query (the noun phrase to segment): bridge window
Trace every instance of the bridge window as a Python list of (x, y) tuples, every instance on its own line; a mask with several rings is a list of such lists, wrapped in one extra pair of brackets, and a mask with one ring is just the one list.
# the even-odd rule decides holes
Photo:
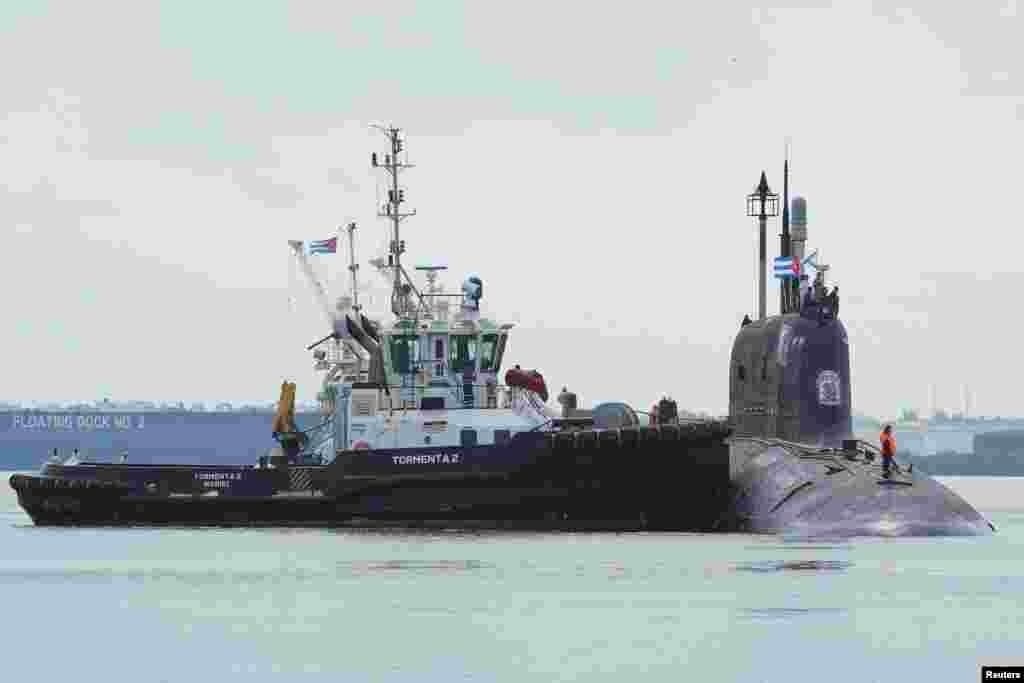
[(737, 367), (737, 379), (742, 382), (746, 380), (746, 373), (745, 368), (741, 363)]
[(498, 343), (498, 334), (484, 334), (481, 339), (480, 350), (480, 371), (484, 372), (497, 370), (496, 362), (497, 358), (496, 354)]
[(450, 368), (454, 372), (460, 372), (467, 368), (475, 368), (478, 346), (478, 341), (475, 336), (467, 335), (451, 335), (449, 343), (450, 348), (449, 359)]
[(472, 447), (477, 445), (477, 431), (473, 429), (463, 429), (460, 433), (460, 442), (463, 447)]
[(444, 341), (440, 338), (436, 338), (434, 345), (434, 359), (439, 360), (443, 360), (444, 356)]
[(416, 350), (417, 338), (413, 335), (395, 335), (391, 337), (391, 354), (392, 368), (395, 373), (406, 374), (412, 372), (412, 364), (416, 357)]
[(498, 342), (497, 349), (495, 356), (494, 369), (496, 371), (500, 369), (507, 340), (507, 334), (500, 334)]

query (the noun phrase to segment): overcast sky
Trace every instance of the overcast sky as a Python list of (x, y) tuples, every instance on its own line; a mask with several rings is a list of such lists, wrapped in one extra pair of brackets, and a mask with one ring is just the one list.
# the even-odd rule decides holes
[[(0, 282), (5, 305), (0, 324), (0, 400), (93, 399), (274, 400), (282, 378), (298, 381), (300, 398), (313, 399), (318, 383), (304, 346), (326, 333), (307, 288), (289, 281), (287, 239), (326, 239), (346, 220), (359, 221), (357, 250), (363, 261), (379, 254), (388, 226), (374, 217), (378, 181), (368, 168), (369, 152), (385, 148), (371, 123), (393, 123), (408, 131), (407, 201), (420, 213), (404, 225), (411, 262), (447, 264), (453, 288), (471, 272), (483, 278), (486, 312), (517, 324), (505, 360), (541, 370), (556, 390), (566, 383), (584, 403), (622, 399), (642, 408), (667, 391), (687, 409), (726, 413), (729, 348), (744, 313), (756, 314), (756, 229), (743, 204), (763, 168), (779, 192), (785, 138), (792, 138), (792, 191), (809, 201), (809, 248), (819, 248), (843, 294), (842, 315), (851, 335), (854, 410), (879, 415), (928, 405), (928, 386), (936, 383), (939, 408), (959, 410), (961, 384), (970, 384), (976, 413), (1020, 415), (1019, 310), (1022, 285), (1019, 192), (1024, 135), (1024, 23), (1015, 2), (921, 3), (903, 10), (872, 2), (802, 3), (783, 9), (738, 3), (398, 2), (7, 2), (0, 4), (0, 175)], [(345, 258), (315, 257), (341, 295)], [(770, 259), (778, 250), (778, 223), (769, 226)]]

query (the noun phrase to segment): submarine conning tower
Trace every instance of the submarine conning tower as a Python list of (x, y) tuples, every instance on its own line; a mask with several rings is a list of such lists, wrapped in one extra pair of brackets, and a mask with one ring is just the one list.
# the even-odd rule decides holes
[(852, 438), (849, 344), (845, 326), (828, 312), (809, 307), (801, 312), (776, 316), (744, 325), (734, 341), (730, 367), (730, 425), (737, 436), (760, 436), (822, 446), (841, 446), (843, 440)]
[[(806, 239), (806, 200), (797, 196), (792, 202), (793, 232), (788, 231), (788, 215), (784, 215), (783, 255), (796, 263), (792, 273), (783, 272), (782, 288), (793, 288), (794, 297), (782, 297), (782, 311), (779, 315), (753, 321), (746, 317), (733, 344), (730, 365), (729, 423), (735, 435), (775, 438), (817, 446), (840, 447), (843, 440), (852, 438), (849, 342), (845, 327), (838, 317), (838, 300), (826, 297), (824, 276), (829, 266), (813, 263), (817, 273), (812, 284), (802, 270), (814, 258), (803, 256)], [(762, 172), (761, 185), (751, 199), (764, 201), (769, 192)], [(759, 217), (763, 234), (766, 214), (756, 208), (748, 214)]]

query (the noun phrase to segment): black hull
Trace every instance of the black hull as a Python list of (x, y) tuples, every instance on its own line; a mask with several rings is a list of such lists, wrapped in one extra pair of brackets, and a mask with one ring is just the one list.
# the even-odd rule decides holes
[(127, 498), (66, 504), (56, 507), (52, 504), (30, 505), (33, 522), (39, 526), (90, 526), (336, 528), (416, 528), (599, 531), (713, 531), (716, 519), (707, 515), (689, 516), (681, 511), (674, 514), (658, 514), (646, 505), (621, 506), (618, 510), (603, 509), (600, 505), (491, 505), (455, 511), (439, 510), (424, 512), (427, 508), (443, 507), (431, 505), (409, 510), (373, 511), (354, 506), (339, 506), (332, 500), (320, 498), (293, 499), (269, 498), (240, 499), (230, 500), (205, 500), (138, 501)]
[[(72, 526), (363, 527), (372, 526), (612, 531), (711, 531), (718, 525), (729, 493), (726, 429), (718, 425), (693, 427), (535, 435), (528, 443), (514, 442), (509, 446), (463, 459), (465, 466), (434, 469), (428, 465), (389, 469), (376, 454), (352, 453), (327, 466), (245, 471), (247, 486), (270, 488), (267, 495), (205, 495), (193, 486), (196, 468), (151, 468), (144, 466), (92, 465), (81, 467), (47, 466), (41, 476), (15, 476), (10, 479), (21, 505), (37, 525)], [(160, 484), (158, 491), (140, 491), (139, 481), (148, 477)]]

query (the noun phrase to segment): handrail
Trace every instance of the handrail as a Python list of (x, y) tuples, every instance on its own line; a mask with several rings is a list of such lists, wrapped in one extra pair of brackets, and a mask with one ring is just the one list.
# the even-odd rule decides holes
[(858, 444), (862, 444), (872, 451), (877, 453), (881, 453), (881, 449), (872, 442), (867, 441), (860, 439), (855, 440)]
[[(429, 384), (376, 384), (372, 387), (359, 387), (359, 389), (378, 389), (382, 391), (386, 385), (390, 389), (408, 389), (412, 388), (419, 389), (428, 389), (457, 388), (461, 390), (465, 385), (464, 383), (450, 383), (447, 387), (433, 386)], [(487, 389), (493, 386), (496, 391), (503, 390), (507, 391), (519, 389), (526, 391), (523, 387), (514, 387), (500, 384), (480, 383), (470, 383), (471, 387)]]

